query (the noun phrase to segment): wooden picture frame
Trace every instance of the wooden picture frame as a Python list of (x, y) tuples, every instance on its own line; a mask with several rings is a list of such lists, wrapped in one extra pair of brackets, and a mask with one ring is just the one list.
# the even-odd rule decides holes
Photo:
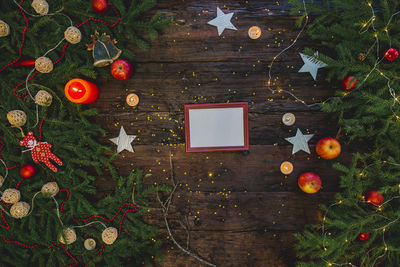
[(184, 105), (185, 125), (185, 140), (186, 152), (202, 152), (225, 151), (244, 151), (249, 150), (249, 138), (248, 115), (248, 102), (237, 102), (235, 103), (196, 104)]

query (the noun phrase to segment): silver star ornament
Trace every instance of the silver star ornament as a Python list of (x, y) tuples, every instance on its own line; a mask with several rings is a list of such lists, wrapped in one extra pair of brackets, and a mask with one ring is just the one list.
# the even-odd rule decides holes
[(209, 24), (217, 27), (219, 36), (222, 34), (225, 29), (229, 29), (236, 30), (238, 29), (231, 23), (231, 19), (234, 13), (230, 13), (226, 14), (223, 13), (220, 8), (217, 7), (217, 17), (207, 23)]
[(123, 127), (123, 125), (120, 129), (120, 132), (118, 137), (113, 138), (109, 139), (112, 142), (117, 145), (117, 153), (119, 153), (124, 150), (131, 151), (129, 152), (134, 152), (133, 148), (131, 144), (137, 136), (135, 135), (127, 135)]
[(309, 72), (315, 81), (317, 76), (318, 70), (320, 68), (327, 67), (328, 65), (321, 61), (316, 58), (318, 56), (318, 52), (317, 51), (314, 55), (314, 57), (312, 56), (310, 56), (300, 53), (300, 55), (304, 63), (304, 64), (300, 70), (298, 71), (301, 72)]
[(305, 135), (304, 136), (300, 129), (297, 129), (297, 131), (296, 135), (292, 137), (286, 138), (284, 139), (286, 140), (292, 144), (293, 144), (293, 147), (292, 154), (294, 154), (301, 150), (305, 151), (306, 153), (310, 154), (310, 151), (308, 146), (308, 142), (313, 136), (313, 134)]

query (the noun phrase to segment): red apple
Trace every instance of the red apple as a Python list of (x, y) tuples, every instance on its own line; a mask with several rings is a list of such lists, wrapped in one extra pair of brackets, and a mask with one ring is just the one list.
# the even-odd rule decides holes
[(379, 194), (378, 191), (374, 190), (369, 190), (371, 191), (368, 191), (365, 197), (366, 202), (367, 202), (375, 206), (380, 206), (384, 202), (384, 198), (383, 195)]
[(107, 4), (107, 0), (92, 0), (92, 6), (94, 11), (98, 13), (102, 13), (106, 12), (108, 7)]
[(337, 157), (338, 157), (341, 152), (341, 146), (338, 140), (334, 138), (330, 137), (326, 137), (319, 140), (316, 146), (316, 151), (318, 155), (322, 158), (327, 159), (333, 159)]
[(298, 179), (298, 184), (301, 190), (305, 192), (306, 193), (311, 194), (315, 193), (319, 191), (321, 187), (321, 181), (320, 177), (316, 174), (311, 172), (307, 172), (302, 174), (301, 174)]
[(112, 63), (111, 68), (111, 72), (114, 77), (119, 80), (125, 80), (129, 79), (132, 74), (132, 68), (131, 64), (127, 61), (122, 59), (119, 59)]
[(26, 165), (25, 165), (20, 169), (20, 173), (21, 177), (25, 178), (26, 179), (30, 178), (34, 176), (36, 171), (35, 170), (34, 166), (33, 166), (29, 164)]

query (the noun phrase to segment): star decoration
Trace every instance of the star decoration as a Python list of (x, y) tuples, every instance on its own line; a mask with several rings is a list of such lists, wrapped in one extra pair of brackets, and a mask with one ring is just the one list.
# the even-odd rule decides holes
[(216, 26), (218, 29), (218, 35), (220, 36), (226, 28), (227, 29), (237, 30), (237, 29), (230, 21), (234, 13), (230, 13), (226, 14), (223, 13), (220, 8), (217, 7), (217, 17), (207, 23), (214, 26)]
[(113, 138), (109, 139), (112, 142), (117, 145), (117, 153), (119, 153), (124, 150), (127, 150), (131, 152), (134, 152), (133, 148), (131, 144), (131, 142), (138, 136), (132, 135), (127, 135), (123, 127), (123, 125), (120, 129), (120, 132), (118, 137)]
[(318, 56), (318, 52), (317, 51), (314, 55), (314, 57), (312, 56), (310, 56), (300, 53), (300, 55), (304, 63), (304, 64), (300, 70), (298, 71), (301, 72), (309, 72), (315, 81), (316, 79), (317, 73), (319, 68), (327, 67), (328, 65), (321, 61), (316, 58)]
[(293, 144), (293, 147), (292, 154), (294, 154), (301, 150), (305, 151), (306, 153), (310, 154), (310, 151), (308, 146), (308, 142), (313, 136), (313, 134), (305, 135), (304, 136), (300, 129), (297, 129), (297, 131), (296, 136), (287, 138), (284, 139)]

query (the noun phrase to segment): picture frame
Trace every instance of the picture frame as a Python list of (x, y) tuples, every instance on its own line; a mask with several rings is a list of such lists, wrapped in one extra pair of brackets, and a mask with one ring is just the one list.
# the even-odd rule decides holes
[(249, 150), (249, 138), (248, 115), (248, 102), (236, 102), (234, 103), (195, 104), (190, 104), (184, 105), (185, 123), (185, 140), (186, 152), (204, 152), (227, 151), (245, 151)]

